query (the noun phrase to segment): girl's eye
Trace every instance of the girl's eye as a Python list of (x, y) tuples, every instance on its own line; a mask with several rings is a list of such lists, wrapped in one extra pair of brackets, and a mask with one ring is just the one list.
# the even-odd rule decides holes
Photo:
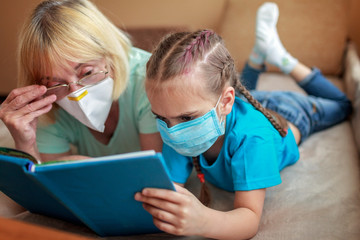
[(184, 116), (180, 117), (181, 121), (184, 122), (190, 121), (194, 119), (194, 117), (190, 116)]
[(158, 119), (164, 122), (168, 125), (169, 125), (169, 121), (165, 118), (157, 115), (155, 115), (156, 119)]
[(166, 122), (166, 118), (156, 115), (155, 114), (156, 119), (162, 120), (162, 121)]

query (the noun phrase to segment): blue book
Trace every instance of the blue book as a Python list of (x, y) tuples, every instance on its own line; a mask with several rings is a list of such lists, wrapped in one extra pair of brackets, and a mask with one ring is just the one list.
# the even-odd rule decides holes
[(164, 163), (162, 154), (154, 151), (143, 151), (82, 160), (57, 162), (42, 164), (36, 164), (33, 158), (27, 154), (12, 149), (0, 148), (0, 191), (31, 212), (45, 215), (77, 223), (83, 223), (100, 236), (112, 236), (160, 232), (153, 223), (152, 216), (143, 208), (141, 203), (134, 200), (135, 193), (147, 187), (175, 190)]

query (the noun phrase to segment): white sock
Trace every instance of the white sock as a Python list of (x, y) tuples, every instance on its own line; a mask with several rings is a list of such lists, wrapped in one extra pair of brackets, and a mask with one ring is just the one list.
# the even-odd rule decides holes
[(264, 61), (268, 63), (276, 66), (280, 68), (280, 70), (287, 74), (291, 72), (298, 62), (298, 60), (290, 55), (283, 46), (279, 38), (276, 27), (277, 22), (279, 14), (278, 8), (276, 4), (268, 2), (262, 5), (257, 11), (256, 26), (256, 38), (255, 45), (252, 52), (250, 56), (251, 61), (257, 64), (262, 64)]
[(260, 65), (264, 64), (265, 60), (265, 55), (264, 55), (257, 50), (256, 47), (254, 47), (251, 53), (249, 58), (251, 62), (255, 63), (256, 64)]

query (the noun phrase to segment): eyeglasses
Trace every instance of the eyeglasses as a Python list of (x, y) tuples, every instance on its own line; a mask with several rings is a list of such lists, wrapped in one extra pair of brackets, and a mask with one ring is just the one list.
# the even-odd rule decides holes
[(74, 84), (82, 86), (82, 87), (96, 84), (101, 81), (104, 80), (108, 71), (100, 71), (86, 76), (82, 78), (75, 82), (61, 84), (57, 84), (51, 87), (48, 87), (45, 96), (48, 96), (54, 94), (57, 96), (57, 99), (60, 99), (64, 97), (69, 94), (70, 84)]

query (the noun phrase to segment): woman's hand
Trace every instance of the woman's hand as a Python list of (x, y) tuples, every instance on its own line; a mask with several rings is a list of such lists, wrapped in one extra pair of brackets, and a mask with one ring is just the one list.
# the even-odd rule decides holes
[(36, 135), (37, 117), (50, 111), (52, 107), (52, 103), (56, 102), (56, 96), (52, 95), (44, 98), (42, 97), (47, 90), (45, 86), (33, 85), (12, 90), (0, 107), (0, 118), (8, 128), (15, 142), (15, 147), (20, 150), (27, 152), (39, 158), (36, 146)]
[(143, 207), (153, 216), (154, 224), (161, 230), (174, 235), (202, 235), (202, 231), (205, 231), (204, 225), (206, 225), (207, 217), (205, 217), (207, 209), (191, 192), (181, 186), (175, 185), (176, 191), (162, 189), (146, 188), (141, 192), (135, 194), (135, 200), (143, 202)]

